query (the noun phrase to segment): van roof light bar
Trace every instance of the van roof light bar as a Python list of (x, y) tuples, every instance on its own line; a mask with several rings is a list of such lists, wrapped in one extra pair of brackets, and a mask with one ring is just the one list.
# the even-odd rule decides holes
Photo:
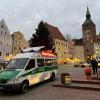
[(24, 53), (31, 52), (37, 52), (44, 48), (46, 46), (41, 46), (37, 47), (33, 47), (27, 48), (21, 51)]

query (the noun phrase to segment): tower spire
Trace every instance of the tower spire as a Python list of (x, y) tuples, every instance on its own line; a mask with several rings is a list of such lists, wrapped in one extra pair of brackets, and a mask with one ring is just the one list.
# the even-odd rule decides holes
[(86, 18), (89, 19), (91, 18), (91, 14), (90, 14), (88, 6), (87, 7)]

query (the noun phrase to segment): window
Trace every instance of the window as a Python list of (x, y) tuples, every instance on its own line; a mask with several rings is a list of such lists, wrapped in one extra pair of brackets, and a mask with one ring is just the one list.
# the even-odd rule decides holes
[(2, 52), (0, 52), (0, 57), (2, 54)]
[(27, 70), (31, 69), (35, 67), (35, 59), (30, 59), (30, 60), (26, 68), (26, 70)]
[(21, 47), (19, 47), (19, 50), (21, 50)]
[(0, 43), (1, 44), (3, 44), (1, 40)]
[(14, 47), (14, 51), (15, 50), (18, 48)]
[(60, 50), (60, 48), (57, 49)]
[(52, 62), (53, 65), (57, 65), (57, 63), (56, 59), (53, 59)]
[(45, 59), (46, 66), (52, 66), (52, 60), (50, 59)]
[(9, 56), (9, 53), (6, 53), (6, 56)]
[(17, 59), (14, 59), (10, 60), (10, 61), (7, 66), (7, 69), (23, 69), (25, 66), (28, 60), (28, 58), (21, 58)]
[(42, 67), (45, 66), (44, 61), (44, 59), (37, 59), (37, 63), (38, 67)]
[(18, 44), (18, 42), (19, 41), (15, 40), (16, 44)]

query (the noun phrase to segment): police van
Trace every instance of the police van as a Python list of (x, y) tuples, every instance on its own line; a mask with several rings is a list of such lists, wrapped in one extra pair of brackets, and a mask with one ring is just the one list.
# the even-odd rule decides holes
[[(23, 53), (18, 54), (12, 59), (11, 59), (7, 65), (6, 69), (4, 69), (4, 70), (0, 72), (0, 88), (3, 89), (7, 89), (9, 90), (14, 89), (18, 89), (22, 92), (26, 92), (29, 88), (28, 87), (35, 84), (48, 79), (53, 80), (51, 81), (55, 80), (56, 75), (57, 77), (58, 72), (57, 57), (55, 55), (48, 51), (43, 51), (39, 52), (39, 50), (43, 47), (33, 47), (35, 48), (30, 48), (23, 50)], [(31, 51), (33, 52), (30, 52)]]

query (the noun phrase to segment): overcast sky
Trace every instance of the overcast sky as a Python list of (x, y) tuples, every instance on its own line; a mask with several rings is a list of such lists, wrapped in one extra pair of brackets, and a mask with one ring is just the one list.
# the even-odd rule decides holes
[(97, 35), (100, 31), (100, 0), (0, 0), (0, 20), (3, 19), (4, 19), (11, 33), (16, 31), (20, 31), (24, 34), (26, 39), (30, 39), (32, 37), (32, 33), (34, 33), (36, 28), (37, 28), (38, 23), (42, 20), (45, 22), (47, 22), (52, 25), (57, 26), (63, 34), (63, 35), (70, 34), (71, 34), (72, 37), (80, 38), (82, 35), (82, 30), (81, 26), (82, 24), (85, 20), (85, 18), (87, 6), (88, 5), (92, 18), (93, 21), (96, 25)]

